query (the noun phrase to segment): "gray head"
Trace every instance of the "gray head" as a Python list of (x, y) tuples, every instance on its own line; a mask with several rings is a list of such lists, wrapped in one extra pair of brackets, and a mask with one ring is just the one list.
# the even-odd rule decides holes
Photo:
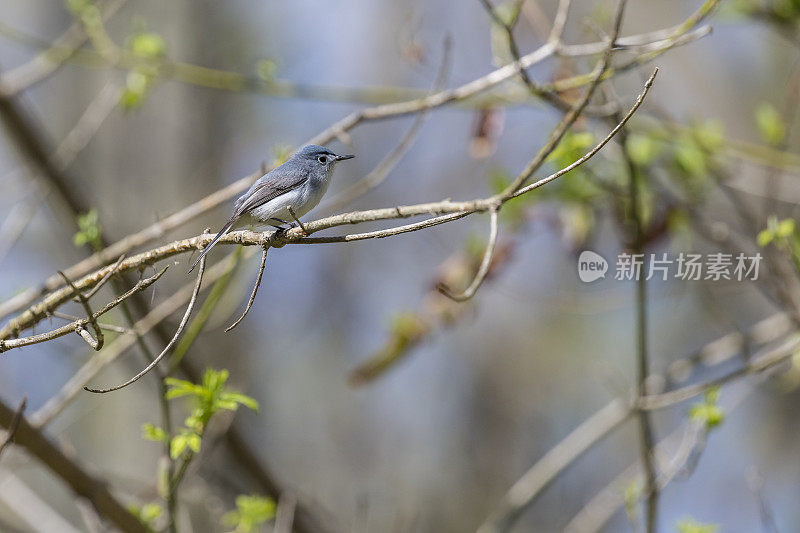
[(316, 145), (306, 145), (297, 151), (286, 163), (301, 165), (307, 168), (309, 171), (318, 170), (332, 171), (336, 163), (340, 161), (350, 159), (356, 157), (353, 155), (339, 155), (322, 146)]

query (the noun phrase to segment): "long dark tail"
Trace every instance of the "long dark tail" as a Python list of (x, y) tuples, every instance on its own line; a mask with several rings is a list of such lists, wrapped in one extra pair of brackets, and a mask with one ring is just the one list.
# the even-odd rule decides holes
[(202, 259), (215, 245), (232, 227), (236, 221), (235, 219), (228, 222), (217, 234), (211, 242), (207, 245), (194, 262), (188, 272), (191, 273), (192, 271)]

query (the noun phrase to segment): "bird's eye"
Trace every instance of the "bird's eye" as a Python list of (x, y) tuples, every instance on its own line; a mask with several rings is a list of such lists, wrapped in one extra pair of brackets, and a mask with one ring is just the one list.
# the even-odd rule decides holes
[(322, 164), (326, 164), (328, 161), (328, 157), (324, 155), (318, 157), (318, 161)]

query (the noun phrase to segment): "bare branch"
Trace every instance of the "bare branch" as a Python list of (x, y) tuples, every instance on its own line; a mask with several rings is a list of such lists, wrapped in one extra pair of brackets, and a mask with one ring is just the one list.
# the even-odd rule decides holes
[(569, 10), (571, 5), (571, 0), (560, 0), (559, 3), (557, 12), (551, 32), (548, 38), (548, 42), (553, 43), (556, 49), (556, 53), (562, 53), (562, 39), (568, 17)]
[[(386, 104), (354, 113), (339, 121), (309, 141), (318, 144), (324, 144), (365, 121), (378, 120), (420, 112), (471, 97), (480, 92), (491, 88), (513, 76), (519, 68), (526, 68), (552, 55), (552, 48), (546, 45), (516, 62), (500, 68), (487, 75), (454, 89), (445, 90), (427, 97), (398, 104)], [(197, 202), (142, 230), (106, 247), (101, 251), (66, 270), (67, 275), (74, 279), (102, 266), (120, 255), (160, 237), (172, 230), (185, 224), (200, 215), (243, 192), (263, 173), (256, 172), (233, 183), (209, 195)], [(48, 291), (55, 290), (62, 286), (60, 277), (51, 277), (41, 286), (29, 289), (0, 304), (0, 318), (29, 305)], [(657, 50), (662, 51), (706, 35), (709, 28), (700, 28), (701, 32), (688, 32), (679, 38), (670, 38), (659, 44)], [(575, 45), (584, 47), (595, 46), (581, 50), (570, 50), (562, 47), (561, 54), (580, 55), (599, 53), (606, 49), (606, 43), (596, 43), (596, 45)], [(564, 80), (552, 89), (557, 91), (576, 87), (590, 82), (592, 77), (579, 76)], [(647, 34), (628, 38), (648, 43)], [(642, 61), (633, 60), (626, 68), (640, 66)], [(668, 31), (672, 33), (684, 27), (685, 23)], [(613, 71), (625, 70), (622, 66)], [(618, 43), (625, 41), (623, 37)]]
[(455, 301), (462, 302), (471, 299), (485, 279), (492, 261), (496, 244), (498, 232), (498, 209), (490, 209), (490, 234), (480, 266), (475, 277), (465, 291), (459, 294), (453, 293), (450, 288), (443, 284), (438, 284), (437, 289), (444, 295)]
[(554, 479), (576, 460), (629, 418), (633, 411), (628, 403), (616, 398), (578, 426), (556, 446), (552, 448), (538, 461), (513, 485), (502, 499), (496, 509), (480, 527), (477, 533), (497, 533), (510, 530), (521, 514)]
[(513, 197), (517, 197), (543, 185), (573, 170), (584, 163), (592, 157), (610, 141), (625, 125), (637, 110), (643, 102), (652, 85), (659, 70), (657, 67), (646, 83), (644, 91), (639, 95), (634, 105), (618, 124), (609, 133), (604, 139), (583, 156), (579, 159), (566, 167), (542, 179), (523, 187), (514, 193)]
[(104, 389), (93, 389), (88, 387), (84, 387), (85, 391), (96, 393), (106, 393), (115, 391), (128, 386), (137, 381), (155, 367), (165, 355), (169, 352), (180, 336), (187, 323), (196, 302), (202, 282), (203, 274), (205, 270), (205, 257), (201, 261), (196, 283), (192, 296), (183, 317), (175, 334), (168, 344), (156, 358), (134, 377), (123, 383), (113, 387)]
[[(68, 334), (73, 332), (77, 332), (79, 328), (85, 328), (89, 324), (91, 319), (95, 320), (112, 309), (119, 305), (134, 294), (144, 290), (157, 281), (166, 271), (169, 266), (165, 266), (161, 271), (151, 277), (140, 280), (132, 289), (108, 303), (90, 317), (80, 319), (74, 322), (45, 333), (34, 335), (28, 337), (13, 339), (0, 339), (0, 353), (12, 349), (48, 341)], [(70, 293), (67, 299), (73, 295), (73, 288), (68, 288), (66, 292)]]
[[(601, 529), (606, 522), (625, 504), (620, 488), (628, 485), (639, 478), (641, 474), (641, 461), (636, 461), (627, 468), (593, 497), (586, 504), (569, 522), (563, 529), (566, 533), (593, 533)], [(688, 455), (681, 445), (694, 422), (686, 421), (666, 437), (661, 439), (655, 448), (656, 455), (666, 455), (672, 449), (677, 450), (672, 460), (668, 461), (657, 481), (658, 489), (663, 490), (684, 468)], [(757, 389), (750, 386), (742, 389), (724, 408), (727, 413), (731, 412)]]
[(104, 337), (101, 328), (97, 325), (97, 320), (92, 311), (87, 297), (80, 291), (76, 288), (72, 282), (61, 270), (57, 272), (61, 275), (65, 282), (76, 294), (75, 299), (80, 302), (83, 307), (90, 324), (95, 332), (94, 339), (82, 325), (76, 326), (76, 331), (95, 351), (99, 351), (102, 347), (104, 343)]
[(702, 394), (712, 388), (718, 387), (748, 375), (761, 373), (790, 358), (800, 346), (800, 337), (792, 335), (779, 346), (758, 357), (754, 357), (743, 366), (712, 380), (687, 386), (682, 388), (656, 395), (643, 396), (637, 399), (637, 408), (643, 410), (653, 410), (662, 409), (682, 402)]
[[(437, 202), (353, 212), (328, 217), (305, 223), (306, 233), (311, 234), (326, 229), (344, 225), (424, 215), (441, 215), (425, 221), (395, 228), (365, 233), (331, 237), (304, 237), (299, 228), (293, 228), (285, 232), (273, 232), (257, 233), (250, 231), (237, 231), (229, 233), (219, 240), (219, 244), (232, 244), (268, 246), (279, 248), (287, 244), (309, 244), (345, 242), (385, 237), (423, 229), (459, 219), (470, 214), (489, 210), (497, 204), (498, 198), (494, 197), (469, 201), (455, 202), (448, 200)], [(141, 268), (173, 256), (203, 248), (214, 238), (214, 234), (204, 234), (199, 236), (171, 243), (133, 256), (122, 261), (116, 270), (123, 272)], [(6, 339), (35, 324), (74, 295), (70, 288), (62, 288), (52, 293), (16, 317), (0, 330), (0, 339)], [(554, 180), (589, 160), (617, 133), (639, 108), (651, 88), (658, 70), (655, 70), (631, 109), (605, 138), (576, 162), (548, 176), (515, 191), (507, 198), (499, 198), (504, 202), (527, 193)], [(106, 266), (77, 280), (74, 285), (81, 290), (93, 287), (114, 267)]]
[[(100, 352), (87, 360), (84, 364), (49, 400), (30, 417), (31, 423), (36, 427), (42, 427), (46, 425), (67, 407), (91, 380), (105, 367), (115, 361), (137, 342), (138, 338), (144, 337), (165, 320), (188, 303), (194, 290), (194, 281), (182, 286), (162, 302), (157, 305), (146, 315), (137, 321), (129, 332), (113, 341)], [(232, 257), (230, 256), (210, 268), (204, 278), (208, 282), (213, 282), (219, 279), (232, 268)]]
[(264, 246), (262, 251), (262, 255), (260, 265), (255, 283), (245, 309), (243, 313), (235, 322), (225, 329), (225, 332), (228, 332), (235, 328), (245, 317), (249, 312), (255, 300), (258, 290), (260, 286), (266, 263), (267, 253), (270, 247)]
[[(99, 327), (103, 329), (108, 331), (112, 331), (116, 333), (125, 334), (132, 333), (133, 329), (111, 324), (103, 323), (98, 321)], [(59, 311), (54, 311), (52, 314), (53, 317), (65, 319), (71, 321), (79, 321), (81, 318), (70, 314)]]
[(581, 99), (573, 105), (569, 111), (559, 123), (549, 137), (548, 141), (528, 164), (521, 174), (497, 196), (498, 200), (511, 197), (541, 166), (557, 146), (568, 130), (581, 114), (588, 104), (598, 85), (609, 66), (613, 48), (620, 30), (625, 7), (627, 0), (620, 0), (615, 14), (614, 23), (611, 34), (606, 43), (606, 48), (601, 59), (591, 75), (591, 80), (585, 93)]

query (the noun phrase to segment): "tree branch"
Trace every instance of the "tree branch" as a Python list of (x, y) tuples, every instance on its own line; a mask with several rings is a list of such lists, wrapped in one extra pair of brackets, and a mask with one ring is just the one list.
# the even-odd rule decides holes
[[(97, 512), (122, 531), (134, 533), (146, 533), (147, 529), (109, 490), (104, 481), (91, 475), (80, 465), (47, 439), (40, 431), (31, 426), (24, 416), (19, 416), (15, 439), (16, 444), (25, 449), (65, 482), (74, 492), (90, 501)], [(17, 413), (0, 400), (0, 425), (10, 429)]]
[[(279, 248), (287, 244), (311, 244), (352, 241), (385, 237), (418, 230), (459, 219), (473, 213), (490, 210), (497, 204), (498, 198), (494, 197), (458, 202), (447, 200), (437, 202), (353, 212), (332, 216), (305, 223), (306, 231), (309, 235), (322, 230), (344, 225), (425, 215), (443, 215), (425, 221), (389, 229), (365, 233), (322, 238), (304, 237), (298, 227), (284, 232), (275, 231), (260, 233), (249, 231), (237, 231), (229, 233), (219, 240), (219, 244), (233, 244), (265, 246)], [(125, 259), (115, 268), (121, 273), (142, 268), (176, 255), (202, 249), (214, 238), (215, 234), (204, 234), (199, 236), (174, 242)], [(0, 330), (0, 339), (6, 339), (37, 323), (74, 295), (72, 288), (62, 288), (50, 294), (39, 303), (32, 306), (11, 321)], [(550, 175), (517, 190), (507, 197), (500, 199), (504, 202), (527, 193), (550, 182), (589, 160), (612, 138), (633, 115), (640, 106), (650, 89), (658, 71), (656, 69), (646, 83), (644, 89), (628, 113), (614, 129), (590, 151), (572, 164)], [(80, 290), (85, 290), (95, 285), (114, 267), (106, 266), (75, 281), (75, 286)]]
[(85, 387), (83, 388), (89, 392), (98, 393), (106, 393), (115, 391), (128, 386), (137, 381), (155, 367), (161, 360), (172, 348), (179, 338), (188, 321), (190, 315), (194, 308), (200, 289), (205, 268), (205, 256), (201, 261), (194, 290), (183, 317), (173, 337), (159, 355), (134, 377), (119, 385), (104, 389), (96, 389)]

